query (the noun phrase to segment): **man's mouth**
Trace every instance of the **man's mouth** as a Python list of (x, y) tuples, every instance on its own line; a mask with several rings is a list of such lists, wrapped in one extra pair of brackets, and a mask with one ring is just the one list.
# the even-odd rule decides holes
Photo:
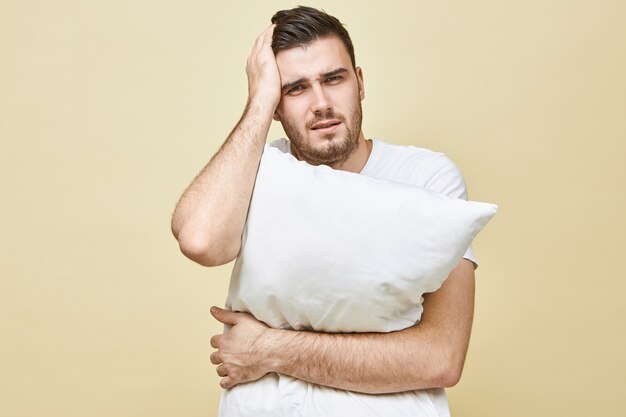
[(311, 126), (311, 130), (319, 130), (332, 128), (332, 127), (340, 124), (342, 120), (335, 119), (331, 119), (333, 120), (329, 120), (321, 121), (316, 123)]

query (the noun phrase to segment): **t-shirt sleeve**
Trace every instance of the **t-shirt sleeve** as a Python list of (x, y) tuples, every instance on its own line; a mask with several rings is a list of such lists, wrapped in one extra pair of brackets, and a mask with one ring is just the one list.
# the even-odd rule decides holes
[[(423, 180), (424, 187), (453, 198), (468, 200), (468, 194), (462, 174), (454, 162), (444, 154), (440, 154), (432, 160), (423, 174)], [(476, 269), (478, 264), (471, 245), (471, 243), (463, 257), (473, 262)]]

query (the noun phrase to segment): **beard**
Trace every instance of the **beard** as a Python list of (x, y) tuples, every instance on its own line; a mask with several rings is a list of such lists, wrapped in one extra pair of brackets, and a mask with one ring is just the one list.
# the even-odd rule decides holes
[[(297, 156), (301, 159), (313, 165), (336, 165), (345, 162), (353, 152), (357, 149), (361, 130), (362, 116), (362, 109), (360, 100), (357, 99), (355, 104), (351, 110), (349, 120), (344, 115), (334, 112), (330, 109), (324, 113), (317, 114), (315, 118), (306, 123), (304, 131), (299, 130), (296, 125), (288, 121), (283, 121), (282, 126), (294, 149)], [(308, 133), (314, 124), (331, 119), (336, 119), (341, 121), (346, 134), (343, 138), (337, 137), (342, 132), (334, 132), (321, 136), (326, 142), (315, 147), (314, 140)]]

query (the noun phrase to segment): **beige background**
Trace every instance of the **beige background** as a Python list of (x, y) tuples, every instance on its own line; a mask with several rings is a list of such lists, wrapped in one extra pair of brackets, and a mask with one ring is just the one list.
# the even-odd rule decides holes
[[(241, 114), (247, 91), (244, 65), (252, 43), (275, 10), (297, 5), (288, 1), (245, 2), (116, 0), (108, 1), (34, 1), (0, 0), (0, 179), (2, 183), (0, 267), (0, 415), (9, 417), (36, 416), (209, 416), (215, 414), (219, 393), (218, 380), (209, 361), (209, 337), (222, 329), (209, 317), (208, 308), (225, 300), (231, 264), (211, 270), (194, 265), (180, 254), (169, 230), (169, 219), (178, 196), (223, 140)], [(323, 1), (316, 3), (346, 23), (355, 43), (357, 61), (365, 73), (364, 129), (366, 136), (444, 151), (462, 168), (472, 199), (498, 203), (501, 211), (474, 243), (480, 260), (475, 325), (463, 380), (449, 394), (454, 416), (623, 416), (626, 379), (624, 320), (626, 208), (626, 46), (626, 4), (622, 1), (478, 1), (397, 2)], [(273, 127), (271, 138), (282, 136), (280, 126)]]

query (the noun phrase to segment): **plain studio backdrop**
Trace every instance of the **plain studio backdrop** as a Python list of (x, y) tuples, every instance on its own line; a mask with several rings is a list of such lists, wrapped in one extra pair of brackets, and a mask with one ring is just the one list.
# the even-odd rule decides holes
[[(210, 358), (209, 338), (223, 327), (209, 316), (209, 306), (224, 303), (232, 264), (209, 270), (184, 258), (169, 230), (170, 217), (179, 195), (218, 148), (240, 116), (247, 96), (245, 62), (254, 40), (276, 10), (297, 6), (285, 1), (248, 2), (115, 0), (109, 1), (34, 1), (0, 0), (0, 179), (2, 183), (0, 273), (0, 415), (10, 417), (210, 416), (216, 412), (220, 389)], [(351, 34), (365, 79), (364, 126), (365, 136), (444, 151), (463, 171), (471, 199), (498, 203), (500, 212), (473, 243), (479, 260), (475, 322), (464, 374), (459, 385), (448, 391), (453, 415), (461, 417), (620, 416), (626, 407), (623, 392), (626, 382), (625, 291), (626, 181), (626, 4), (622, 1), (477, 1), (398, 2), (323, 1), (313, 4), (342, 19)], [(271, 139), (283, 136), (279, 123), (270, 132)]]

